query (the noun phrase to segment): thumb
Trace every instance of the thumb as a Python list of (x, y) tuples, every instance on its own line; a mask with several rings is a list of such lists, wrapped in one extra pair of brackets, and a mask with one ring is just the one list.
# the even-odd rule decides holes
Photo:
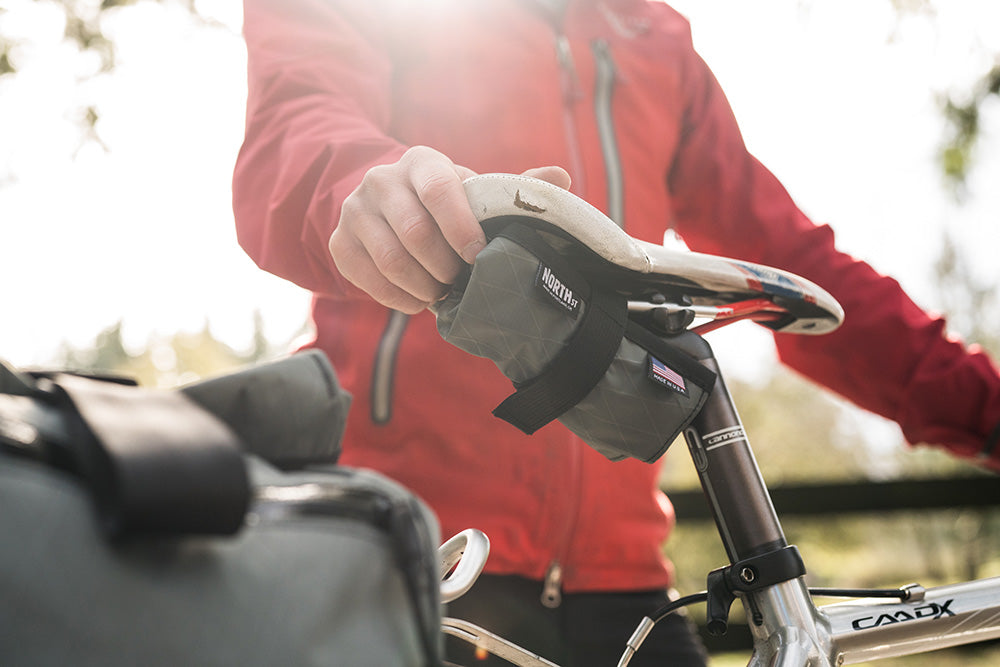
[(476, 172), (466, 167), (456, 164), (454, 166), (455, 171), (459, 178), (459, 179), (463, 181), (469, 178), (476, 176), (477, 174)]
[(557, 166), (546, 166), (544, 167), (539, 167), (527, 170), (521, 175), (536, 178), (542, 180), (566, 190), (570, 188), (571, 182), (571, 178), (568, 172), (562, 168)]

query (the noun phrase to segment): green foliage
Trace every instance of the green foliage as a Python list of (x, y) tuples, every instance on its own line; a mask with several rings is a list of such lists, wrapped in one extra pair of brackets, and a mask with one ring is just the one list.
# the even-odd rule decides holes
[[(99, 64), (93, 76), (111, 72), (116, 66), (115, 44), (104, 32), (103, 20), (113, 13), (137, 4), (140, 0), (102, 0), (98, 3), (91, 0), (33, 0), (60, 10), (64, 20), (63, 38), (65, 42), (73, 45), (81, 55), (87, 54), (96, 56)], [(5, 25), (0, 21), (0, 80), (5, 77), (16, 76), (19, 66), (16, 53), (22, 41), (3, 32)], [(78, 110), (76, 114), (84, 142), (91, 141), (104, 147), (97, 132), (98, 108), (91, 105)], [(187, 10), (191, 15), (207, 24), (212, 22), (200, 18), (195, 5), (195, 0), (143, 0), (149, 2), (177, 5)], [(0, 18), (7, 10), (0, 6)]]
[(264, 335), (262, 318), (258, 312), (254, 319), (254, 334), (250, 350), (238, 351), (216, 339), (207, 324), (198, 332), (180, 332), (167, 336), (149, 338), (141, 349), (132, 351), (125, 345), (122, 321), (114, 324), (98, 334), (92, 346), (77, 348), (66, 345), (55, 362), (56, 367), (79, 371), (118, 375), (133, 378), (143, 386), (158, 387), (169, 387), (190, 382), (205, 377), (233, 371), (241, 367), (267, 359), (273, 354), (273, 347)]
[(942, 240), (940, 255), (934, 266), (938, 296), (937, 300), (942, 304), (952, 328), (962, 333), (963, 340), (980, 345), (996, 359), (1000, 359), (1000, 301), (995, 286), (977, 279), (973, 274), (970, 265), (951, 236), (946, 232)]
[(0, 79), (4, 76), (12, 74), (16, 71), (10, 59), (10, 51), (12, 46), (9, 40), (7, 40), (0, 36)]
[(104, 10), (103, 5), (96, 9), (91, 9), (89, 4), (82, 6), (76, 2), (65, 1), (60, 3), (65, 10), (65, 28), (64, 35), (67, 40), (76, 44), (81, 51), (95, 53), (100, 57), (101, 71), (110, 71), (114, 65), (114, 45), (103, 33), (100, 23), (101, 16)]
[[(760, 385), (731, 380), (727, 383), (745, 427), (759, 465), (768, 484), (779, 484), (787, 482), (827, 481), (868, 478), (870, 470), (898, 469), (898, 456), (903, 448), (901, 437), (896, 448), (875, 449), (851, 418), (858, 411), (806, 379), (781, 366), (776, 366), (772, 375), (765, 384)], [(665, 463), (660, 483), (666, 488), (690, 488), (698, 485), (697, 475), (690, 462), (684, 443), (680, 442), (672, 446)]]
[[(60, 9), (64, 19), (64, 39), (73, 44), (81, 51), (97, 54), (101, 63), (100, 71), (110, 71), (114, 65), (114, 44), (104, 35), (101, 25), (101, 20), (106, 10), (119, 2), (106, 7), (107, 2), (98, 4), (76, 0), (34, 0)], [(0, 75), (17, 73), (17, 67), (9, 57), (12, 50), (19, 46), (20, 42), (5, 35), (0, 35)]]
[[(122, 8), (138, 4), (138, 0), (103, 0), (97, 3), (90, 0), (33, 0), (59, 9), (64, 19), (64, 37), (67, 42), (74, 44), (81, 53), (92, 53), (98, 55), (101, 63), (100, 71), (110, 71), (115, 66), (115, 50), (113, 42), (105, 35), (102, 24), (107, 15)], [(0, 34), (0, 75), (15, 73), (17, 68), (10, 62), (9, 51), (18, 44), (4, 35)], [(182, 6), (197, 17), (194, 0), (144, 0), (148, 2), (170, 3)], [(0, 7), (0, 13), (7, 11)]]
[(946, 137), (939, 151), (938, 160), (947, 184), (956, 198), (961, 199), (965, 193), (964, 187), (970, 170), (974, 164), (976, 150), (981, 134), (981, 111), (987, 100), (1000, 96), (1000, 64), (996, 64), (979, 78), (971, 90), (963, 92), (959, 95), (942, 96), (940, 104), (946, 124)]

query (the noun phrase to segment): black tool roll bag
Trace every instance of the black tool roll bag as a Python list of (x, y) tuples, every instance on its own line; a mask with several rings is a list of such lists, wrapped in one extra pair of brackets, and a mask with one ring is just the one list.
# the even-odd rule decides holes
[(334, 466), (349, 400), (322, 354), (308, 353), (174, 391), (145, 390), (122, 382), (59, 373), (28, 374), (0, 365), (0, 665), (269, 665), (439, 665), (440, 619), (437, 522), (427, 507), (405, 488), (373, 472)]
[[(681, 350), (679, 339), (697, 335), (687, 331), (671, 336), (658, 335), (628, 316), (626, 295), (616, 292), (613, 285), (583, 272), (550, 243), (551, 236), (539, 232), (537, 222), (498, 218), (487, 230), (489, 241), (471, 268), (434, 308), (439, 333), (446, 341), (474, 355), (489, 358), (517, 388), (493, 413), (529, 434), (556, 419), (609, 459), (635, 458), (647, 462), (655, 461), (699, 412), (715, 382), (715, 374)], [(560, 237), (563, 247), (574, 240)]]

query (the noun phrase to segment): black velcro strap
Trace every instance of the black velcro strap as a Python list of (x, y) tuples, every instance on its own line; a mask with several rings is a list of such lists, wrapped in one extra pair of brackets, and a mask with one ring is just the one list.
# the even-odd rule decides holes
[(238, 440), (224, 424), (179, 392), (149, 390), (59, 373), (51, 379), (82, 420), (75, 441), (78, 467), (93, 492), (104, 531), (114, 539), (133, 532), (228, 534), (236, 532), (242, 524), (249, 501), (249, 483)]
[(627, 318), (627, 304), (624, 297), (613, 292), (594, 289), (578, 327), (563, 349), (538, 376), (523, 384), (493, 411), (494, 416), (505, 420), (529, 435), (560, 416), (584, 398), (602, 378), (615, 358), (624, 334)]

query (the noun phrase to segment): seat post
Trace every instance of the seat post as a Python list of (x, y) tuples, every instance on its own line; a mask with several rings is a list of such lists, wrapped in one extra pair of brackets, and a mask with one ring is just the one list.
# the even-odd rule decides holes
[(685, 350), (717, 374), (716, 383), (702, 410), (683, 433), (719, 532), (732, 563), (786, 547), (787, 542), (735, 406), (709, 344), (700, 337), (683, 337)]

